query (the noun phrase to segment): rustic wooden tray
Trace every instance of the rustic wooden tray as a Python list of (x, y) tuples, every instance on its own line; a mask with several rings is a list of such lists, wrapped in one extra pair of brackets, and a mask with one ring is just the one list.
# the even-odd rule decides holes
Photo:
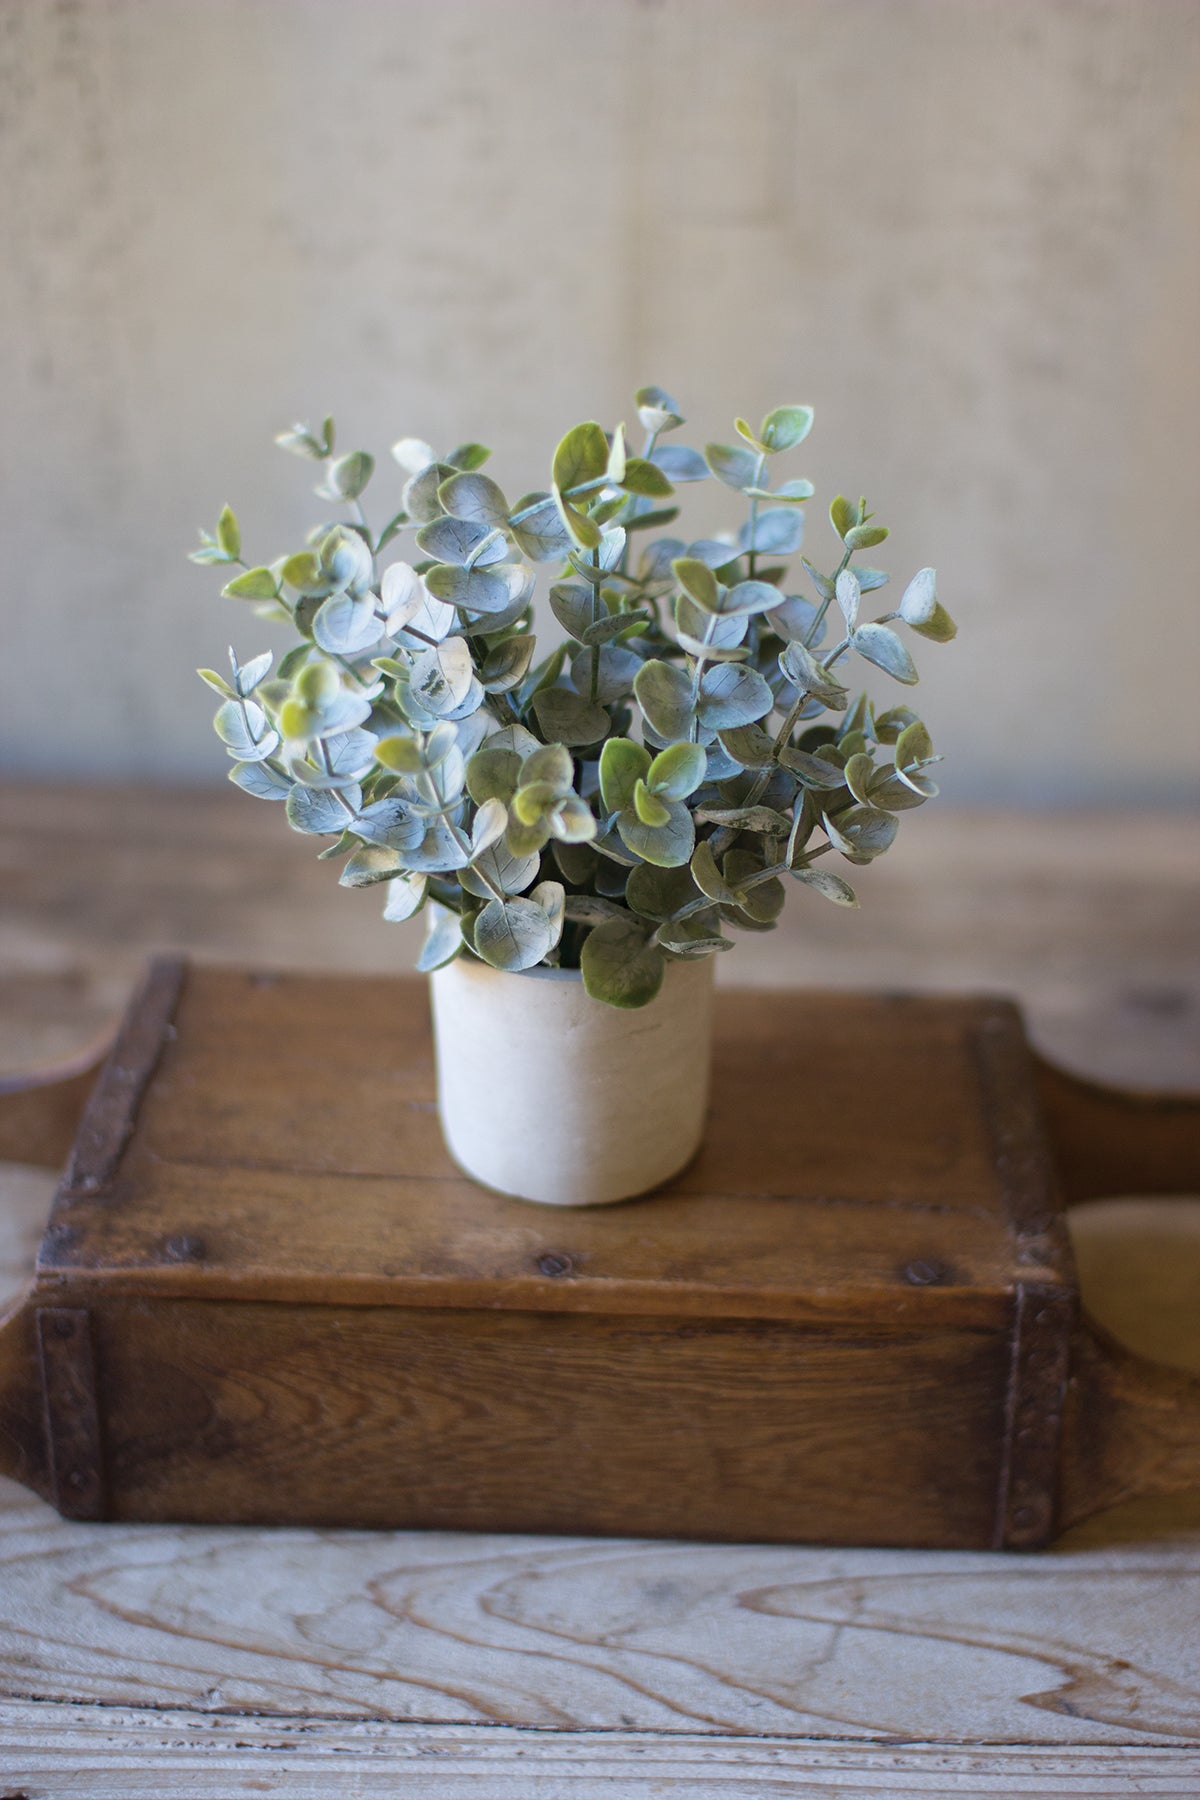
[(471, 1184), (449, 1161), (438, 1134), (426, 994), (417, 981), (259, 975), (161, 962), (152, 967), (107, 1059), (8, 1084), (0, 1099), (0, 1157), (68, 1163), (29, 1290), (0, 1321), (0, 1467), (76, 1518), (419, 1527), (939, 1546), (1038, 1547), (1075, 1521), (1128, 1496), (1200, 1485), (1200, 1383), (1125, 1353), (1081, 1313), (1062, 1206), (1091, 1195), (1185, 1191), (1200, 1184), (1200, 1107), (1192, 1100), (1104, 1091), (1051, 1070), (1029, 1050), (1018, 1011), (1000, 999), (724, 991), (718, 1001), (716, 1109), (702, 1154), (678, 1180), (649, 1199), (575, 1213), (502, 1199)]

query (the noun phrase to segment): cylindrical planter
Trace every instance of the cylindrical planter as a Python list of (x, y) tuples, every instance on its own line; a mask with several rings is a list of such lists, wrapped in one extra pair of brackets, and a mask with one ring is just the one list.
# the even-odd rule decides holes
[(504, 1194), (546, 1204), (584, 1206), (614, 1202), (646, 1192), (676, 1174), (694, 1155), (703, 1132), (710, 1083), (713, 958), (671, 962), (656, 999), (641, 1009), (616, 1009), (587, 996), (579, 972), (540, 967), (518, 974), (502, 973), (473, 958), (461, 957), (431, 975), (441, 1125), (448, 1149), (459, 1166), (475, 1180)]

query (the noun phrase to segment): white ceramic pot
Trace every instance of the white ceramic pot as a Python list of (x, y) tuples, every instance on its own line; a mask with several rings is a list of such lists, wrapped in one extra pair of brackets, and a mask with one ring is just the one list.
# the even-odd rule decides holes
[(463, 956), (431, 976), (441, 1125), (447, 1146), (456, 1163), (475, 1180), (504, 1194), (546, 1204), (583, 1206), (610, 1203), (643, 1193), (676, 1174), (694, 1156), (703, 1132), (710, 1084), (713, 958), (671, 962), (658, 996), (644, 1009), (617, 1009), (588, 998), (578, 972), (541, 968), (510, 975)]

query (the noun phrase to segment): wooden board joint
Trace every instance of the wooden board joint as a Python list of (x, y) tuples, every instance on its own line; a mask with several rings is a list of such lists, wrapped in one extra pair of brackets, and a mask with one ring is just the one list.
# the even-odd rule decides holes
[(37, 1337), (43, 1392), (47, 1450), (55, 1506), (64, 1517), (97, 1521), (107, 1514), (95, 1363), (89, 1312), (84, 1308), (44, 1307), (37, 1309)]

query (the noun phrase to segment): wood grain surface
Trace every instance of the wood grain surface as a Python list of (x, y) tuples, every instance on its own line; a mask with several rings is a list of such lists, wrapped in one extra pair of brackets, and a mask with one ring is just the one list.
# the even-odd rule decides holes
[[(1200, 1781), (1200, 1500), (1182, 1497), (1120, 1507), (1038, 1557), (286, 1530), (105, 1526), (65, 1522), (14, 1484), (0, 1484), (0, 1791), (43, 1800), (219, 1800), (249, 1794), (304, 1800), (411, 1793), (420, 1800), (648, 1800), (666, 1795), (1050, 1796), (1196, 1796)], [(1006, 988), (1023, 996), (1039, 1041), (1083, 1073), (1173, 1087), (1198, 1080), (1197, 857), (1178, 820), (937, 820), (913, 865), (859, 914), (853, 943), (810, 911), (773, 941), (788, 981)], [(398, 966), (391, 936), (327, 934), (347, 902), (282, 834), (251, 861), (240, 796), (54, 796), (0, 789), (0, 1051), (9, 1068), (77, 1048), (113, 1019), (149, 946), (305, 966)], [(1200, 1202), (1125, 1199), (1077, 1207), (1071, 1220), (1086, 1301), (1134, 1349), (1200, 1372)], [(0, 1174), (0, 1295), (26, 1276), (50, 1205), (53, 1176), (11, 1165)], [(764, 972), (762, 940), (749, 941), (739, 980)]]

